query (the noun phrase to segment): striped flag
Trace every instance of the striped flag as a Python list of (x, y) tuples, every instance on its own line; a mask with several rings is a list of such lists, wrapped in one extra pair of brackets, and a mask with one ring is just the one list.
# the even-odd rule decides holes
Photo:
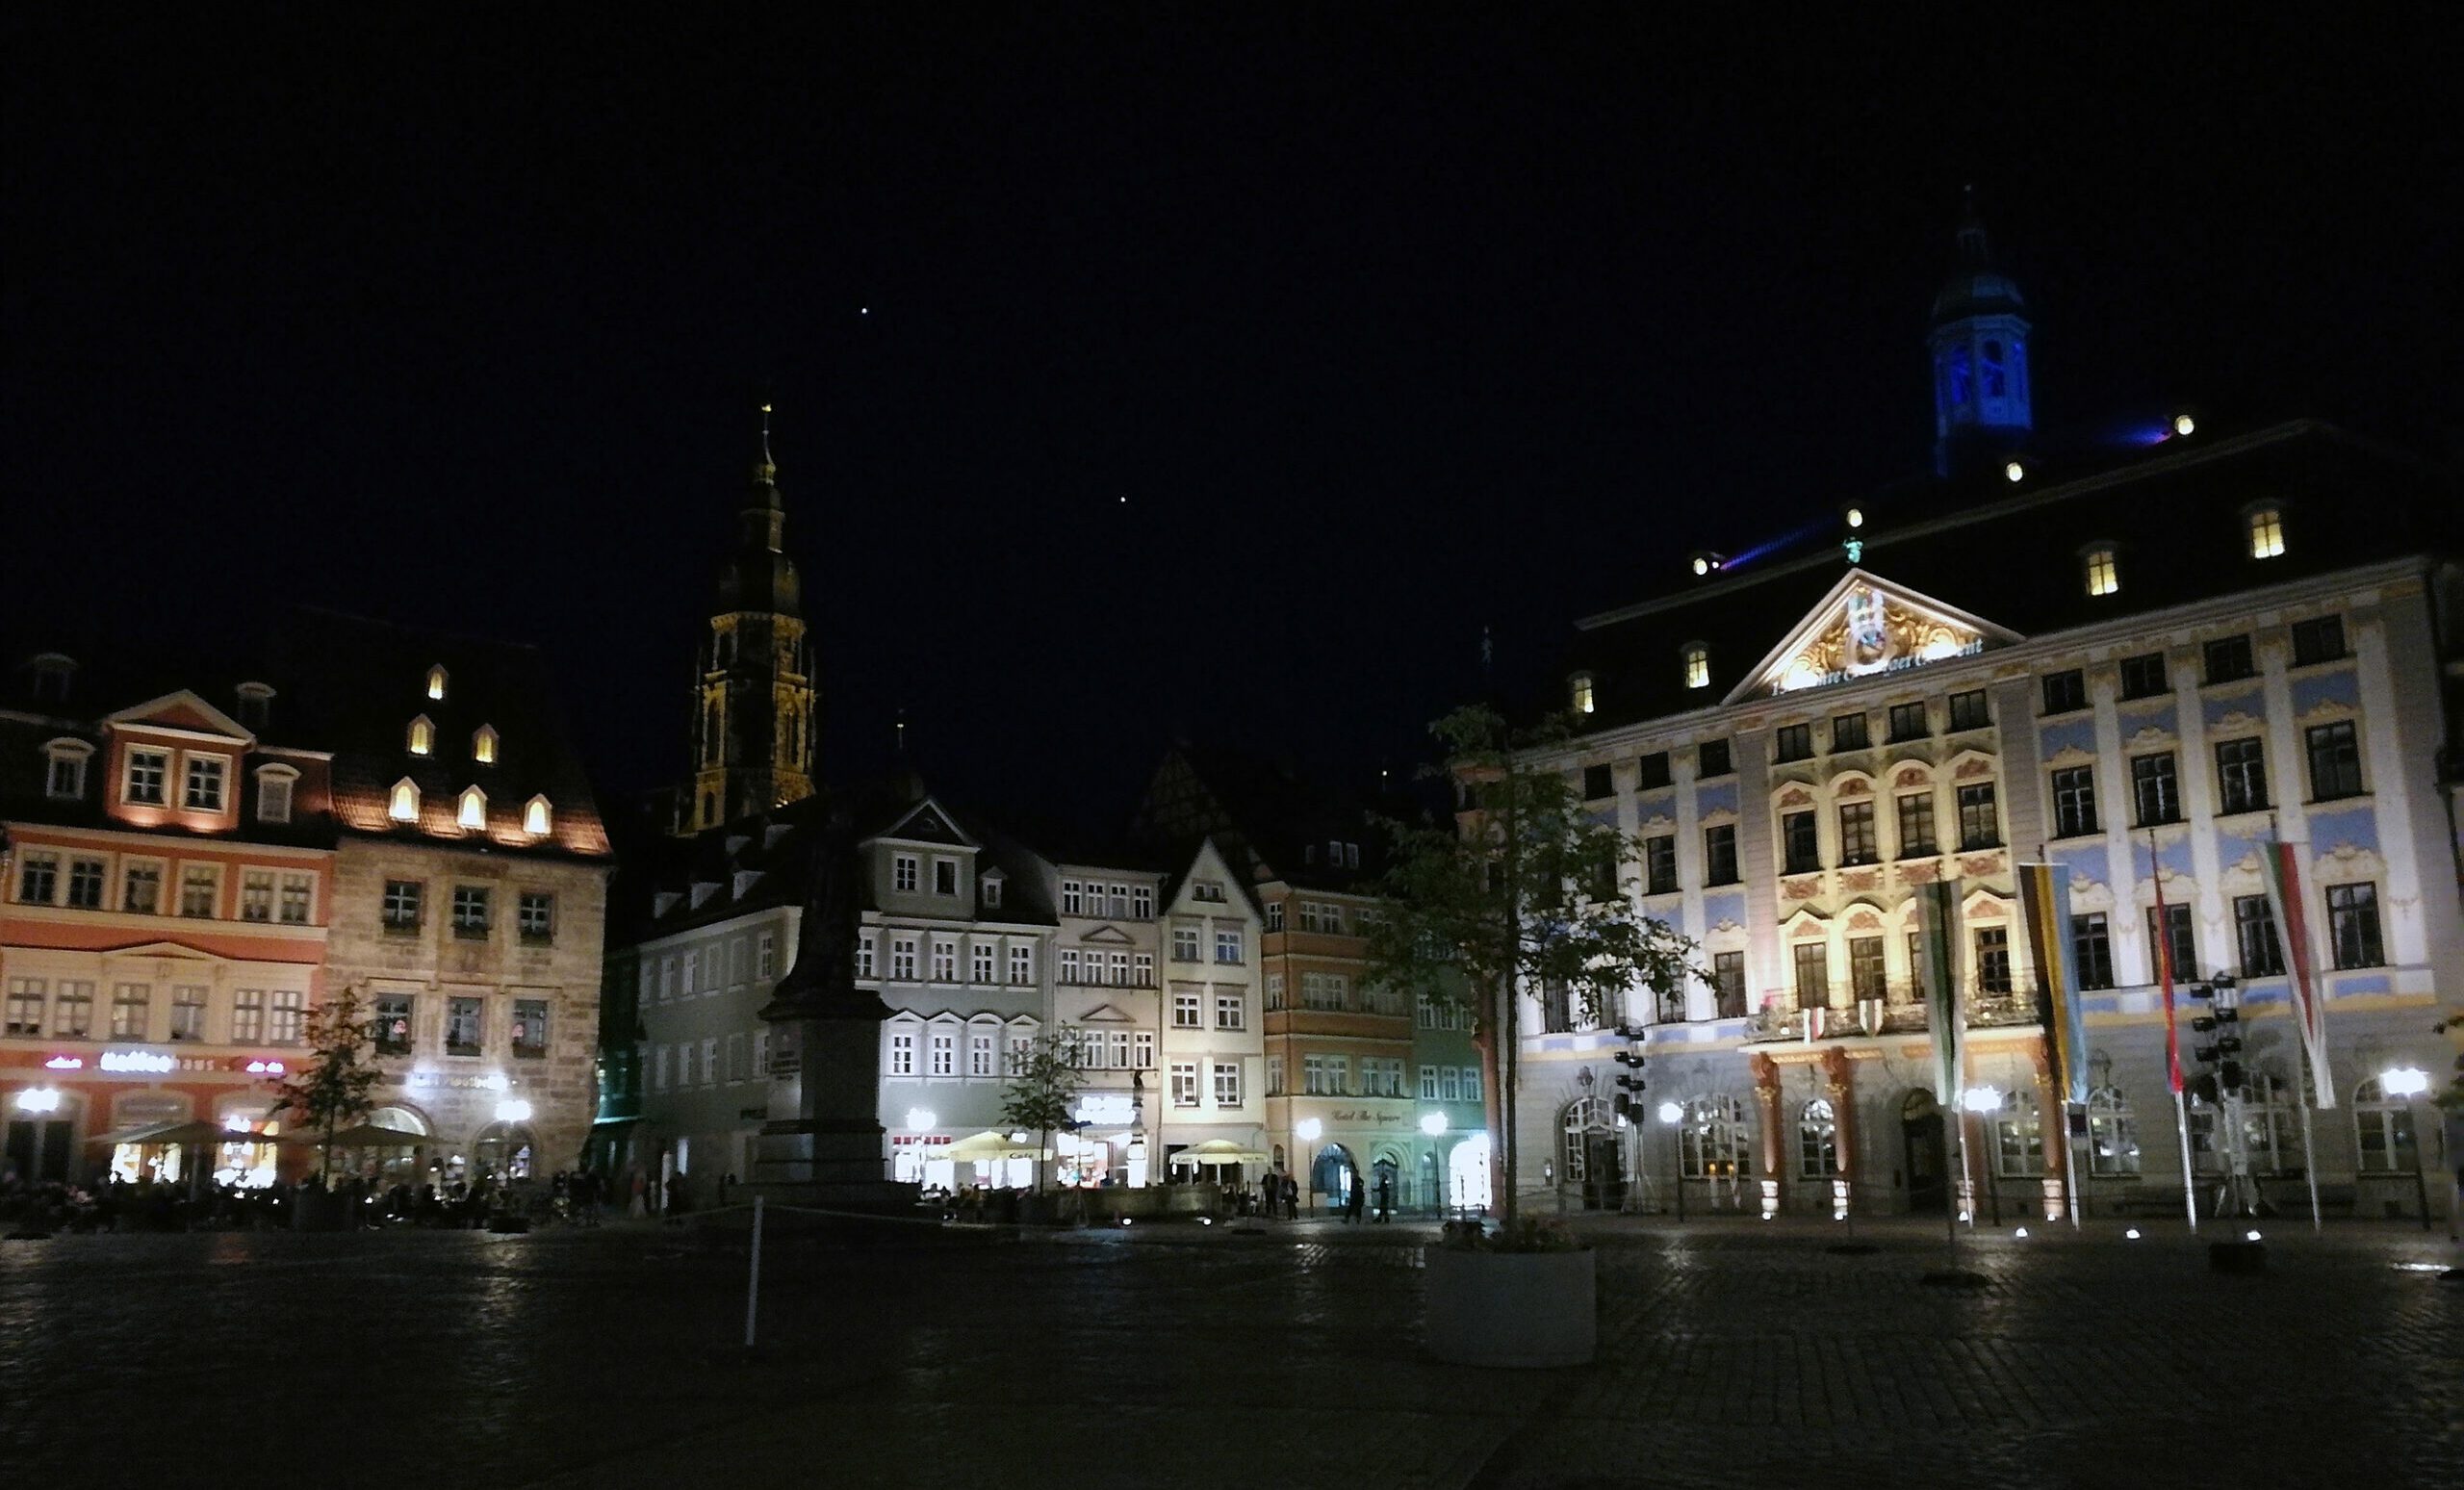
[(1937, 881), (1916, 886), (1919, 942), (1918, 969), (1923, 985), (1936, 1069), (1937, 1092), (1944, 1109), (1956, 1112), (1960, 1101), (1964, 1027), (1956, 979), (1958, 905), (1957, 882)]
[(2302, 843), (2272, 840), (2261, 847), (2263, 878), (2292, 991), (2292, 997), (2314, 1085), (2317, 1106), (2326, 1110), (2336, 1106), (2332, 1081), (2327, 1067), (2323, 991), (2318, 986), (2310, 951), (2312, 943), (2299, 870)]
[(2162, 884), (2162, 867), (2157, 858), (2154, 833), (2149, 833), (2150, 875), (2155, 890), (2155, 959), (2160, 977), (2160, 990), (2166, 1029), (2166, 1046), (2169, 1082), (2171, 1092), (2179, 1097), (2184, 1092), (2176, 1018), (2173, 1004), (2173, 973), (2169, 920)]
[(2049, 1031), (2070, 1103), (2083, 1104), (2088, 1100), (2085, 1032), (2065, 869), (2053, 864), (2018, 864), (2017, 885), (2034, 961), (2051, 1004), (2052, 1017)]

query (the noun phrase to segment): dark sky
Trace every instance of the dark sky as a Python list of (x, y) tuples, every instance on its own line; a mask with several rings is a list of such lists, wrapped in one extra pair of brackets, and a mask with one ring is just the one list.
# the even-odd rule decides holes
[(1065, 812), (1116, 808), (1176, 732), (1290, 755), (1320, 772), (1363, 773), (1418, 748), (1421, 723), (1470, 692), (1484, 622), (1510, 675), (1544, 674), (1573, 615), (1659, 590), (1691, 546), (1736, 548), (1925, 463), (1930, 431), (1921, 332), (1963, 183), (1975, 182), (1998, 248), (2036, 306), (2039, 422), (2077, 435), (2191, 403), (2220, 426), (2308, 411), (2456, 456), (2456, 130), (2444, 105), (2459, 35), (2431, 8), (2339, 12), (2333, 29), (2125, 25), (2003, 31), (1965, 12), (1957, 26), (1677, 33), (1652, 9), (1469, 22), (1419, 9), (1121, 7), (1041, 26), (900, 5), (788, 35), (738, 21), (651, 32), (618, 10), (450, 31), (403, 20), (60, 31), (24, 6), (7, 23), (0, 535), (9, 651), (146, 634), (210, 639), (290, 597), (543, 643), (556, 659), (604, 789), (629, 795), (681, 767), (686, 674), (765, 397), (824, 672), (830, 757), (847, 770), (880, 764), (900, 706), (927, 771), (972, 793)]

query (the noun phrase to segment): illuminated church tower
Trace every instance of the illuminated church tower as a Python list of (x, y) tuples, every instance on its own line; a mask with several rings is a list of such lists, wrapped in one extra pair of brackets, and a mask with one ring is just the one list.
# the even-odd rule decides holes
[(735, 550), (721, 572), (717, 602), (696, 667), (693, 774), (688, 799), (679, 804), (678, 830), (687, 834), (809, 796), (812, 792), (815, 694), (797, 570), (782, 550), (783, 510), (769, 448), (768, 406), (764, 404), (761, 450), (742, 509)]
[(1933, 301), (1928, 341), (1932, 358), (1937, 417), (1936, 468), (1943, 477), (1987, 462), (1997, 463), (2024, 447), (2033, 427), (2027, 345), (2031, 329), (2022, 296), (2011, 279), (1993, 269), (1983, 225), (1976, 212), (1971, 191), (1957, 232), (1960, 268), (1942, 286)]

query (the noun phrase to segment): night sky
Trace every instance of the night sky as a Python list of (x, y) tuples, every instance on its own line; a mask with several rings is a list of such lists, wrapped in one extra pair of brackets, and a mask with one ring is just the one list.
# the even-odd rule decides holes
[(1119, 809), (1174, 732), (1258, 749), (1353, 781), (1413, 757), (1424, 721), (1474, 691), (1484, 623), (1509, 680), (1547, 676), (1573, 616), (1663, 589), (1696, 544), (1733, 551), (1926, 463), (1931, 431), (1922, 335), (1963, 183), (1974, 182), (1999, 251), (2033, 301), (2039, 424), (2088, 440), (2190, 403), (2217, 428), (2314, 412), (2451, 460), (2458, 455), (2456, 131), (2444, 106), (2458, 33), (2430, 8), (2338, 12), (2332, 29), (1993, 29), (1969, 14), (1939, 29), (1677, 33), (1653, 11), (1471, 23), (1405, 10), (1124, 7), (1039, 27), (900, 5), (798, 36), (735, 22), (649, 33), (629, 11), (574, 12), (526, 32), (293, 17), (281, 27), (57, 31), (21, 6), (7, 25), (0, 549), (6, 651), (217, 640), (292, 597), (546, 646), (611, 807), (681, 770), (688, 672), (765, 398), (824, 677), (828, 772), (878, 768), (903, 706), (917, 762), (964, 795), (1097, 817)]

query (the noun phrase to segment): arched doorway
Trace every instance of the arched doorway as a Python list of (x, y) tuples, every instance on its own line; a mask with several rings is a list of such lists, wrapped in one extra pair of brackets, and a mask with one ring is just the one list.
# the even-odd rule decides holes
[(532, 1173), (535, 1142), (527, 1125), (500, 1122), (482, 1129), (474, 1143), (474, 1167), (476, 1176), (502, 1184), (528, 1180)]
[(1902, 1103), (1901, 1116), (1905, 1165), (1911, 1212), (1940, 1213), (1948, 1202), (1947, 1164), (1944, 1121), (1935, 1095), (1926, 1089), (1909, 1091)]
[(1341, 1144), (1329, 1143), (1320, 1150), (1311, 1167), (1310, 1187), (1312, 1193), (1325, 1195), (1330, 1206), (1338, 1208), (1348, 1205), (1359, 1177), (1356, 1166), (1349, 1152)]
[(1391, 1145), (1382, 1145), (1373, 1159), (1369, 1177), (1369, 1205), (1374, 1213), (1390, 1218), (1402, 1199), (1404, 1170), (1402, 1155)]
[(1626, 1181), (1617, 1135), (1610, 1122), (1607, 1105), (1596, 1097), (1578, 1097), (1563, 1111), (1560, 1183), (1578, 1192), (1582, 1208), (1589, 1210), (1616, 1210), (1622, 1206)]
[[(380, 1189), (401, 1184), (416, 1188), (424, 1176), (426, 1167), (421, 1157), (425, 1144), (399, 1148), (370, 1148), (353, 1155), (360, 1171), (369, 1174)], [(374, 1109), (365, 1120), (366, 1125), (386, 1128), (424, 1139), (432, 1135), (432, 1128), (422, 1115), (404, 1106), (385, 1106)]]
[(1485, 1134), (1476, 1134), (1453, 1145), (1448, 1160), (1448, 1204), (1456, 1211), (1485, 1212), (1490, 1203), (1489, 1144)]

